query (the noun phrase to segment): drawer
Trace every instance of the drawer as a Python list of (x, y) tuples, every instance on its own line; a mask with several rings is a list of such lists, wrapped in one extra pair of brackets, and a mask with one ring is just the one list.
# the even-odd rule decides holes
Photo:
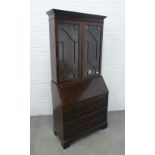
[(107, 99), (106, 94), (104, 95), (99, 97), (88, 99), (90, 100), (86, 100), (82, 102), (81, 102), (65, 107), (64, 108), (64, 119), (65, 123), (67, 120), (67, 122), (75, 119), (80, 117), (84, 115), (98, 110), (103, 109), (107, 107)]
[(77, 128), (79, 125), (89, 122), (89, 121), (101, 116), (102, 116), (106, 117), (107, 115), (107, 108), (103, 108), (105, 109), (99, 109), (98, 111), (94, 111), (85, 115), (80, 116), (77, 118), (70, 121), (68, 121), (64, 122), (64, 129), (66, 130), (74, 128)]
[(97, 127), (102, 125), (107, 121), (107, 117), (105, 116), (101, 116), (99, 117), (84, 124), (81, 124), (79, 127), (79, 131), (80, 133), (89, 131), (90, 130)]
[(64, 113), (63, 111), (64, 115), (64, 121), (69, 121), (77, 118), (81, 115), (79, 114), (80, 108), (80, 104), (74, 104), (67, 107), (64, 107)]
[(106, 93), (105, 95), (91, 99), (86, 100), (78, 103), (72, 104), (74, 105), (69, 105), (65, 107), (64, 108), (64, 114), (68, 114), (73, 113), (76, 111), (81, 109), (82, 108), (87, 108), (89, 106), (94, 105), (100, 103), (100, 102), (104, 104), (103, 106), (105, 106), (106, 108), (107, 104), (107, 100)]
[(90, 113), (101, 109), (105, 109), (106, 108), (105, 103), (106, 105), (106, 101), (101, 101), (103, 102), (99, 101), (96, 101), (95, 103), (87, 107), (85, 107), (81, 108), (80, 113), (80, 115), (84, 115)]
[(76, 126), (72, 129), (64, 130), (64, 139), (67, 140), (72, 139), (86, 132), (90, 132), (89, 131), (99, 127), (100, 126), (101, 126), (106, 123), (107, 119), (107, 117), (105, 116), (101, 116), (88, 122), (84, 124), (80, 124)]
[[(107, 122), (107, 114), (106, 112), (102, 110), (95, 114), (90, 115), (92, 116), (87, 116), (81, 117), (78, 119), (65, 124), (64, 125), (64, 139), (67, 140), (72, 139), (86, 132), (90, 132), (89, 131), (99, 127), (100, 126), (101, 126)], [(97, 118), (93, 118), (94, 115)]]
[(99, 117), (107, 117), (107, 109), (106, 108), (104, 109), (100, 109), (97, 111), (92, 112), (87, 114), (80, 117), (80, 125), (84, 124), (90, 121), (91, 120), (93, 120)]
[(64, 107), (64, 113), (65, 115), (73, 113), (81, 108), (81, 103), (75, 103), (77, 104), (70, 105), (66, 107)]
[(67, 122), (68, 121), (64, 122), (64, 130), (68, 130), (76, 128), (78, 128), (78, 127), (80, 124), (80, 118), (81, 117), (77, 118)]
[(82, 108), (86, 108), (92, 105), (99, 104), (97, 103), (102, 103), (105, 108), (107, 105), (107, 99), (106, 95), (103, 95), (103, 96), (91, 99), (88, 100), (81, 103), (80, 107)]
[(76, 111), (73, 112), (75, 113), (64, 114), (64, 122), (66, 122), (76, 119), (80, 117), (80, 111), (78, 110)]
[(104, 102), (96, 102), (96, 103), (91, 105), (91, 106), (79, 109), (75, 111), (73, 112), (75, 113), (64, 114), (64, 121), (67, 122), (65, 121), (70, 121), (80, 117), (89, 113), (94, 112), (100, 110), (102, 110), (106, 108), (103, 103)]

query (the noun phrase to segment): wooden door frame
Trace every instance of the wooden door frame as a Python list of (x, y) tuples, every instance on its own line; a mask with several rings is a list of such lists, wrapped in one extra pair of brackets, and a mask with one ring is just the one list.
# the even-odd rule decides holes
[[(81, 40), (82, 44), (81, 49), (81, 55), (82, 65), (81, 63), (82, 68), (82, 72), (81, 76), (82, 75), (81, 79), (83, 80), (88, 79), (93, 77), (97, 77), (101, 75), (102, 58), (102, 45), (103, 31), (103, 27), (104, 23), (103, 25), (104, 22), (82, 22), (81, 26), (82, 24), (82, 36)], [(84, 26), (86, 25), (101, 26), (101, 32), (100, 36), (101, 34), (100, 52), (99, 67), (99, 74), (90, 75), (86, 77), (84, 75), (84, 40), (85, 36), (84, 33), (85, 35), (84, 30), (85, 32)]]
[[(58, 83), (63, 83), (75, 81), (80, 81), (81, 79), (81, 72), (82, 74), (81, 69), (81, 62), (82, 64), (81, 59), (81, 39), (80, 41), (81, 37), (80, 39), (81, 35), (81, 25), (80, 27), (81, 22), (79, 21), (69, 20), (65, 20), (55, 19), (55, 34), (56, 38), (55, 36), (56, 40), (56, 60), (57, 64), (56, 62), (57, 66), (56, 65), (57, 69), (57, 79)], [(58, 40), (58, 25), (61, 24), (75, 24), (79, 25), (79, 38), (78, 53), (78, 67), (79, 75), (77, 79), (73, 79), (62, 81), (60, 81), (59, 72), (59, 55)]]
[[(101, 74), (102, 58), (102, 47), (103, 33), (103, 29), (104, 21), (102, 22), (97, 22), (81, 21), (75, 20), (55, 19), (55, 31), (56, 47), (56, 57), (57, 79), (58, 83), (73, 82), (79, 81), (87, 79), (94, 77), (100, 76)], [(59, 57), (58, 40), (58, 25), (61, 24), (78, 24), (79, 26), (79, 38), (78, 55), (78, 65), (79, 75), (77, 79), (66, 80), (64, 81), (60, 81), (59, 74)], [(84, 75), (84, 36), (85, 38), (84, 31), (85, 31), (84, 26), (86, 25), (101, 26), (101, 40), (100, 47), (101, 51), (100, 51), (99, 68), (99, 74), (90, 75), (86, 77)]]

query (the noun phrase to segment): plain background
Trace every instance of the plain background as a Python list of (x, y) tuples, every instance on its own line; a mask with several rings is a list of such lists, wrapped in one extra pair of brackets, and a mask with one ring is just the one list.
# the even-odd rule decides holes
[[(30, 1), (24, 0), (6, 0), (1, 2), (0, 9), (1, 26), (0, 31), (0, 74), (0, 120), (1, 124), (0, 131), (1, 140), (0, 143), (1, 145), (0, 154), (11, 155), (9, 154), (18, 155), (30, 155), (30, 78)], [(126, 2), (125, 13), (126, 11), (125, 22), (126, 27), (125, 30), (125, 47), (126, 51), (125, 68), (125, 80), (126, 120), (126, 155), (144, 155), (148, 154), (150, 155), (155, 154), (154, 144), (155, 134), (155, 126), (154, 122), (155, 114), (155, 99), (154, 95), (155, 81), (155, 74), (154, 70), (155, 62), (155, 46), (154, 42), (155, 30), (155, 23), (154, 19), (155, 9), (154, 10), (155, 1), (147, 0), (131, 0)], [(63, 154), (65, 154), (64, 150)]]
[(46, 12), (53, 8), (87, 13), (103, 15), (108, 16), (105, 20), (103, 36), (103, 41), (102, 74), (108, 87), (109, 91), (109, 105), (108, 110), (125, 110), (125, 95), (124, 74), (125, 76), (124, 67), (124, 55), (125, 51), (124, 46), (124, 32), (125, 28), (124, 23), (124, 0), (86, 0), (88, 1), (80, 0), (76, 1), (70, 0), (66, 1), (62, 0), (32, 0), (31, 3), (31, 57), (31, 91), (31, 115), (45, 115), (52, 114), (52, 109), (51, 82), (50, 50), (49, 39), (49, 28), (48, 17)]

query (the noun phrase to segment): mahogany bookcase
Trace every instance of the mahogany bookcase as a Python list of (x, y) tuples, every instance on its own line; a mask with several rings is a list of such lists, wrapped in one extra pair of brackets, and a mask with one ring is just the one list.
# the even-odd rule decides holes
[(96, 15), (53, 9), (47, 12), (49, 19), (50, 44), (52, 81), (51, 85), (52, 89), (53, 109), (53, 118), (54, 126), (53, 128), (54, 132), (59, 138), (63, 147), (66, 148), (70, 145), (72, 141), (84, 135), (101, 128), (103, 129), (107, 127), (108, 91), (107, 87), (101, 74), (102, 42), (103, 28), (105, 16)]

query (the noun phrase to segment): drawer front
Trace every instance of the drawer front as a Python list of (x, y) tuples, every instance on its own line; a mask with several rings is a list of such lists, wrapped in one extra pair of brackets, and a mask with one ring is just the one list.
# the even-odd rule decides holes
[(80, 106), (82, 107), (80, 108), (86, 108), (93, 105), (97, 104), (102, 103), (105, 108), (107, 105), (107, 101), (106, 103), (107, 99), (106, 95), (103, 96), (99, 97), (94, 99), (88, 100), (84, 102), (82, 102)]
[(75, 114), (73, 113), (77, 111), (81, 108), (81, 104), (79, 102), (78, 104), (74, 104), (64, 108), (64, 114), (66, 115), (71, 114)]
[(107, 115), (107, 109), (105, 108), (103, 109), (99, 109), (98, 111), (94, 111), (85, 115), (83, 115), (77, 118), (70, 121), (68, 121), (64, 122), (64, 129), (68, 130), (69, 129), (76, 128), (80, 125), (88, 122), (89, 121), (101, 116), (102, 116), (106, 117)]
[(103, 125), (105, 122), (106, 124), (107, 118), (107, 117), (103, 115), (103, 116), (98, 117), (90, 121), (89, 119), (89, 121), (84, 123), (85, 124), (81, 123), (77, 124), (79, 125), (74, 126), (74, 128), (69, 129), (65, 129), (64, 132), (64, 139), (67, 140), (71, 139), (80, 135), (86, 132), (88, 132), (93, 129)]
[(66, 121), (70, 121), (74, 119), (79, 118), (81, 116), (94, 111), (106, 108), (107, 106), (107, 99), (104, 97), (100, 97), (100, 98), (89, 100), (84, 102), (78, 103), (69, 107), (64, 108), (64, 120)]
[(71, 114), (72, 113), (65, 115), (64, 116), (64, 121), (67, 122), (75, 119), (80, 117), (80, 115), (79, 111), (77, 111)]
[(64, 129), (66, 130), (75, 129), (73, 128), (78, 128), (80, 123), (80, 118), (78, 118), (71, 121), (65, 122), (64, 123)]
[(98, 101), (94, 104), (93, 104), (90, 106), (83, 108), (81, 108), (80, 113), (81, 116), (89, 113), (97, 111), (101, 109), (105, 109), (105, 106), (104, 105), (106, 101), (104, 102), (98, 102)]
[(82, 108), (87, 108), (87, 107), (98, 103), (99, 102), (103, 102), (106, 104), (103, 106), (107, 106), (107, 105), (104, 101), (108, 100), (107, 99), (106, 93), (105, 95), (98, 97), (94, 99), (93, 97), (93, 99), (89, 99), (82, 102), (77, 103), (66, 107), (64, 109), (64, 114), (74, 113), (76, 111)]
[(80, 118), (80, 125), (85, 124), (90, 121), (95, 119), (99, 117), (107, 117), (107, 109), (100, 109), (100, 110), (92, 112), (81, 117)]
[(84, 124), (81, 124), (79, 127), (79, 132), (82, 132), (80, 133), (85, 132), (86, 132), (92, 129), (102, 125), (107, 121), (107, 117), (105, 116), (101, 116), (99, 117)]

